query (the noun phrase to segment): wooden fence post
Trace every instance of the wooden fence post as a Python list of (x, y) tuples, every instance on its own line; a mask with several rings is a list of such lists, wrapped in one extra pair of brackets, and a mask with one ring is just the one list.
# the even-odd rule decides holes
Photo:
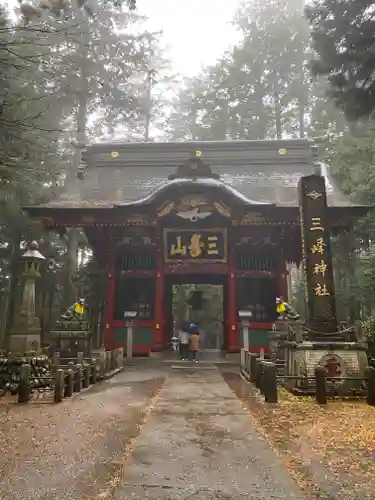
[(248, 379), (250, 380), (251, 376), (251, 354), (248, 350), (248, 353), (246, 363), (246, 371), (248, 375)]
[(110, 373), (111, 371), (111, 355), (112, 357), (111, 351), (106, 351), (106, 373)]
[(106, 360), (106, 353), (105, 348), (104, 348), (100, 350), (99, 365), (99, 373), (100, 379), (103, 379), (105, 374)]
[(240, 353), (240, 364), (241, 372), (245, 371), (244, 370), (244, 368), (245, 360), (244, 362), (245, 351), (242, 347)]
[(105, 375), (105, 360), (99, 360), (99, 371), (100, 379), (103, 379)]
[(264, 391), (265, 401), (269, 403), (278, 403), (277, 382), (277, 369), (276, 364), (271, 362), (266, 362), (268, 363), (263, 363), (264, 377)]
[(256, 381), (256, 361), (257, 357), (255, 353), (251, 353), (250, 356), (250, 378), (251, 382), (255, 383)]
[(74, 372), (73, 370), (69, 368), (66, 373), (66, 378), (65, 397), (72, 397), (74, 390)]
[(262, 359), (258, 358), (256, 358), (255, 363), (255, 384), (258, 389), (260, 389), (261, 379), (261, 365)]
[(60, 365), (60, 352), (55, 352), (53, 356), (52, 365), (52, 369), (55, 373), (56, 372)]
[(80, 392), (82, 388), (82, 365), (76, 365), (75, 373), (74, 388), (74, 392)]
[(111, 352), (110, 361), (111, 371), (115, 370), (117, 368), (116, 363), (116, 349), (113, 349)]
[(375, 368), (371, 367), (367, 367), (365, 370), (365, 374), (367, 386), (367, 403), (372, 406), (375, 406)]
[(30, 399), (30, 392), (31, 394), (30, 385), (30, 374), (31, 370), (30, 365), (26, 364), (22, 364), (20, 368), (20, 376), (18, 394), (18, 402), (21, 403), (27, 403)]
[(318, 404), (327, 404), (326, 384), (325, 371), (324, 367), (318, 366), (315, 368), (315, 372), (316, 394), (316, 400)]
[(262, 395), (266, 394), (264, 393), (265, 389), (264, 390), (265, 380), (265, 367), (267, 362), (262, 359), (261, 357), (260, 370), (260, 376), (259, 389)]
[(90, 376), (91, 384), (96, 384), (97, 380), (97, 371), (96, 360), (94, 357), (91, 361), (91, 372)]
[(65, 390), (65, 381), (64, 372), (62, 369), (58, 369), (55, 374), (55, 379), (54, 398), (54, 402), (57, 403), (62, 402), (64, 396)]
[(83, 388), (88, 388), (90, 385), (90, 371), (88, 366), (85, 366), (83, 369)]

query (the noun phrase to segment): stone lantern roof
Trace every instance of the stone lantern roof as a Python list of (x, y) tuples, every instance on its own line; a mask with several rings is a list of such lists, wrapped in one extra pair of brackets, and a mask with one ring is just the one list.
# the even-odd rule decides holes
[(38, 250), (39, 246), (37, 242), (34, 240), (28, 245), (28, 249), (26, 251), (22, 256), (23, 259), (34, 260), (45, 260), (45, 258)]

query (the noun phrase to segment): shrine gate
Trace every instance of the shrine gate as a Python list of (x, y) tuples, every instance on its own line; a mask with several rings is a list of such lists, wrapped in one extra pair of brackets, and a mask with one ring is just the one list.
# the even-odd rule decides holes
[[(275, 303), (276, 296), (290, 297), (290, 266), (299, 266), (302, 259), (301, 234), (297, 184), (302, 176), (321, 173), (314, 145), (307, 140), (285, 141), (241, 141), (166, 143), (112, 143), (91, 145), (82, 154), (82, 164), (78, 175), (81, 180), (67, 187), (71, 196), (47, 204), (25, 208), (32, 216), (42, 219), (46, 227), (62, 232), (71, 227), (83, 227), (99, 265), (105, 270), (107, 283), (101, 341), (109, 349), (127, 345), (128, 313), (134, 311), (133, 340), (133, 354), (142, 355), (166, 349), (172, 333), (171, 300), (173, 283), (214, 283), (223, 286), (223, 342), (226, 352), (238, 353), (243, 343), (238, 311), (251, 311), (249, 335), (250, 351), (268, 350), (268, 333), (276, 318)], [(349, 234), (355, 220), (367, 211), (366, 207), (352, 206), (328, 186), (328, 204), (326, 224), (332, 234)]]

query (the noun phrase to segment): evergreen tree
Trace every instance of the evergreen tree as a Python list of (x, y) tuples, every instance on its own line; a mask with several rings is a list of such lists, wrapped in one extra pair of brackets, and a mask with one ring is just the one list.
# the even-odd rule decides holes
[[(97, 6), (101, 16), (90, 16), (70, 5), (64, 5), (65, 15), (59, 16), (47, 7), (38, 17), (22, 18), (17, 25), (10, 25), (3, 14), (0, 20), (0, 206), (0, 338), (11, 315), (18, 283), (19, 261), (22, 245), (26, 240), (37, 239), (43, 243), (43, 253), (54, 260), (54, 271), (44, 269), (41, 282), (50, 284), (45, 288), (51, 290), (38, 303), (47, 304), (51, 297), (61, 299), (61, 285), (66, 275), (66, 253), (76, 246), (57, 239), (51, 235), (43, 237), (38, 224), (22, 212), (21, 206), (48, 201), (62, 191), (61, 172), (72, 172), (71, 178), (76, 185), (75, 175), (78, 155), (70, 145), (71, 140), (79, 144), (94, 136), (98, 137), (117, 124), (127, 122), (130, 130), (144, 119), (143, 92), (138, 86), (140, 75), (146, 75), (149, 70), (150, 56), (149, 49), (150, 43), (158, 46), (158, 35), (141, 30), (143, 19), (109, 3), (104, 2)], [(42, 306), (49, 309), (49, 316), (56, 308), (56, 304)]]
[(248, 0), (237, 14), (235, 24), (241, 35), (241, 40), (234, 49), (227, 52), (216, 65), (207, 68), (198, 78), (185, 81), (174, 112), (171, 117), (172, 125), (178, 123), (178, 136), (198, 136), (202, 139), (252, 139), (279, 138), (284, 135), (305, 136), (309, 121), (308, 117), (310, 108), (309, 94), (311, 87), (307, 62), (309, 58), (309, 41), (308, 24), (304, 18), (302, 6), (300, 1), (273, 0), (269, 3), (258, 0)]
[(312, 67), (315, 74), (328, 75), (330, 86), (330, 94), (338, 105), (342, 108), (349, 119), (356, 119), (371, 115), (375, 106), (375, 81), (374, 77), (375, 61), (373, 54), (373, 35), (375, 27), (375, 21), (373, 15), (373, 2), (369, 0), (315, 0), (312, 6), (307, 7), (306, 11), (312, 30), (313, 47), (318, 56)]

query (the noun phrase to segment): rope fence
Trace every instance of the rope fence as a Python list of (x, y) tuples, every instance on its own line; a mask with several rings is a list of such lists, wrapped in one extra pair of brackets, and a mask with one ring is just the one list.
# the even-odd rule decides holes
[(52, 358), (44, 357), (32, 358), (22, 357), (17, 359), (11, 358), (0, 358), (0, 389), (3, 394), (9, 393), (17, 396), (18, 403), (28, 403), (35, 392), (44, 392), (53, 393), (53, 402), (58, 403), (69, 397), (86, 389), (100, 381), (111, 377), (123, 369), (123, 347), (109, 351), (101, 351), (98, 358), (84, 358), (82, 353), (78, 353), (77, 358), (69, 358), (61, 359), (58, 353)]
[(365, 390), (356, 392), (358, 395), (366, 398), (367, 403), (372, 406), (375, 406), (375, 368), (369, 366), (365, 370), (364, 377), (353, 376), (345, 377), (327, 377), (324, 367), (320, 366), (315, 367), (314, 373), (314, 377), (305, 377), (289, 375), (278, 375), (277, 366), (274, 362), (260, 358), (255, 354), (243, 349), (241, 352), (241, 373), (246, 380), (254, 384), (255, 386), (265, 398), (265, 402), (274, 403), (278, 403), (278, 389), (284, 380), (308, 380), (312, 381), (315, 388), (314, 393), (317, 404), (325, 405), (332, 393), (328, 387), (328, 382), (358, 381), (363, 383)]

